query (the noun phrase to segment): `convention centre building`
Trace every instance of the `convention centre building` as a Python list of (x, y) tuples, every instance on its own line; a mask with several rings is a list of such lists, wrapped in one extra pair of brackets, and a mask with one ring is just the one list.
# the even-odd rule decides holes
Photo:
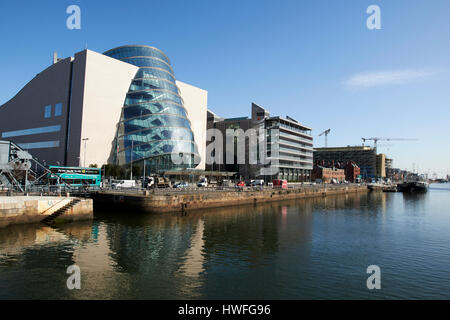
[(89, 50), (84, 50), (64, 59), (59, 59), (54, 55), (53, 64), (38, 74), (10, 100), (0, 107), (0, 140), (12, 141), (43, 163), (65, 166), (82, 166), (111, 164), (126, 165), (132, 163), (145, 164), (149, 171), (187, 169), (205, 170), (207, 103), (207, 91), (176, 80), (169, 58), (159, 49), (143, 45), (125, 45), (100, 53)]

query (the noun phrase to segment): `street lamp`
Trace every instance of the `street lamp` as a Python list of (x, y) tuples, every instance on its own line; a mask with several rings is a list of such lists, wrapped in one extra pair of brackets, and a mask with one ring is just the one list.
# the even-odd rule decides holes
[(85, 162), (86, 156), (86, 147), (87, 141), (90, 139), (88, 138), (83, 138), (82, 141), (84, 141), (84, 157), (83, 166), (86, 167), (86, 160)]
[(130, 180), (133, 180), (133, 171), (132, 173), (133, 167), (133, 145), (134, 141), (132, 139), (131, 152), (131, 156), (130, 154), (131, 158), (130, 167), (131, 171), (130, 176)]

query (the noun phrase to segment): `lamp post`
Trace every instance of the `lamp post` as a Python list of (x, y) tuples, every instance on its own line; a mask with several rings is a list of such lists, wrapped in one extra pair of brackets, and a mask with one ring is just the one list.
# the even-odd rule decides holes
[(86, 149), (87, 141), (90, 139), (88, 138), (83, 138), (82, 141), (84, 141), (84, 157), (83, 166), (86, 167), (86, 160), (85, 162), (86, 156)]
[(133, 145), (134, 141), (132, 141), (131, 150), (131, 154), (130, 169), (131, 169), (130, 176), (130, 180), (133, 180), (133, 171), (132, 173), (133, 165)]
[(145, 181), (146, 179), (145, 175), (146, 175), (145, 160), (144, 158), (143, 163), (143, 169), (142, 184), (142, 188), (144, 188)]

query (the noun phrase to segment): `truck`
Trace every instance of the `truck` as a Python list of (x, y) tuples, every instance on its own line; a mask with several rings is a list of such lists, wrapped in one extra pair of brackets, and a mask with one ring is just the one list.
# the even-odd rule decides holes
[(143, 188), (146, 189), (151, 189), (154, 185), (155, 180), (154, 177), (145, 177), (144, 180)]
[(171, 183), (169, 179), (167, 177), (157, 176), (149, 176), (145, 178), (143, 187), (144, 189), (163, 188), (169, 188), (171, 187)]
[(159, 177), (154, 177), (155, 179), (155, 186), (158, 188), (169, 188), (171, 187), (171, 183), (169, 179), (170, 178), (165, 177), (161, 177), (157, 176)]

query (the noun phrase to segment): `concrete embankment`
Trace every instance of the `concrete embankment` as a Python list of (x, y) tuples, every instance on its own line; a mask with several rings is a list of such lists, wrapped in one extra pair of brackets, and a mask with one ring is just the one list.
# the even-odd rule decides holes
[[(69, 197), (58, 197), (24, 196), (2, 197), (0, 195), (0, 227), (4, 227), (11, 224), (34, 223), (41, 221), (61, 209), (73, 202), (77, 198)], [(93, 203), (92, 199), (80, 199), (73, 206), (62, 212), (58, 218), (68, 222), (72, 221), (89, 219), (93, 219)]]
[(179, 191), (175, 192), (171, 190), (166, 192), (159, 190), (155, 193), (149, 192), (142, 192), (141, 194), (121, 192), (99, 192), (92, 196), (96, 207), (103, 208), (111, 208), (128, 211), (133, 210), (141, 212), (155, 213), (184, 211), (189, 210), (221, 207), (237, 205), (306, 198), (311, 197), (325, 197), (329, 195), (343, 194), (361, 192), (368, 192), (367, 186), (332, 186), (324, 187), (308, 186), (284, 190), (280, 189), (249, 190), (241, 191), (229, 190)]

